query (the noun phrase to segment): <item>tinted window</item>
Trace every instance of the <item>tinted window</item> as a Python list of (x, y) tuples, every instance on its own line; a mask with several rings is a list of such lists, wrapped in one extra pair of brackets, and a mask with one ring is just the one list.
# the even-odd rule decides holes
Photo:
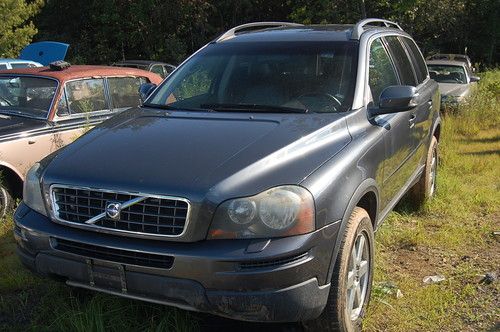
[(416, 75), (417, 75), (418, 83), (422, 83), (427, 77), (427, 67), (423, 58), (417, 46), (414, 41), (408, 38), (401, 38), (407, 47), (413, 61)]
[(272, 43), (246, 42), (244, 43), (229, 43), (211, 44), (191, 58), (181, 67), (171, 74), (148, 100), (148, 104), (168, 105), (174, 108), (206, 108), (238, 112), (246, 112), (258, 107), (261, 112), (275, 112), (277, 107), (283, 110), (294, 108), (299, 111), (324, 112), (345, 111), (351, 107), (356, 72), (357, 56), (357, 44), (350, 42), (325, 43), (321, 42), (278, 42)]
[(6, 76), (0, 78), (0, 113), (14, 113), (24, 116), (40, 118), (46, 118), (47, 114), (50, 110), (50, 106), (54, 97), (57, 86), (57, 82), (54, 80), (42, 78), (18, 76)]
[(405, 50), (399, 40), (396, 36), (392, 36), (388, 37), (385, 37), (389, 46), (390, 51), (395, 62), (402, 84), (405, 85), (415, 86), (418, 85), (415, 78), (412, 65)]
[(370, 51), (369, 74), (369, 84), (374, 103), (378, 103), (381, 92), (387, 87), (393, 85), (399, 85), (398, 79), (390, 58), (384, 46), (378, 38), (371, 44)]
[(132, 77), (109, 77), (108, 82), (109, 90), (112, 102), (112, 108), (122, 108), (135, 107), (141, 104), (140, 103), (139, 88), (141, 84), (146, 82), (146, 80), (142, 78)]
[(0, 64), (0, 70), (7, 69), (7, 65), (5, 64)]
[(105, 98), (104, 87), (104, 79), (86, 79), (84, 80), (79, 80), (66, 83), (66, 89), (69, 106), (71, 114), (81, 114), (108, 109)]

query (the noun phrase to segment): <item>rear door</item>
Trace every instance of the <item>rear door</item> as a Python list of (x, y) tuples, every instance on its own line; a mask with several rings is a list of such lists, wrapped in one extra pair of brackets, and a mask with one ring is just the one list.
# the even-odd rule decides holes
[[(409, 111), (402, 113), (407, 115), (407, 125), (409, 129), (409, 138), (407, 142), (409, 152), (407, 158), (401, 168), (402, 175), (406, 180), (410, 179), (422, 164), (425, 156), (425, 134), (428, 133), (429, 121), (432, 105), (432, 81), (429, 80), (427, 71), (424, 60), (419, 66), (419, 58), (412, 51), (416, 46), (411, 39), (399, 36), (387, 36), (385, 38), (391, 54), (396, 66), (402, 84), (417, 87), (417, 95), (415, 101), (418, 106)], [(419, 51), (418, 56), (422, 57)]]

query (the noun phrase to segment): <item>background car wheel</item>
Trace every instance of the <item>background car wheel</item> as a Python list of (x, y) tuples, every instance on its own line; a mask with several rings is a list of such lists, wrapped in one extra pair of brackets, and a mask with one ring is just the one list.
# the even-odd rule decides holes
[(331, 288), (327, 304), (323, 312), (317, 320), (305, 323), (306, 330), (311, 331), (361, 331), (362, 322), (370, 297), (373, 273), (374, 253), (374, 239), (372, 223), (367, 211), (357, 206), (350, 216), (337, 258), (331, 281)]
[(437, 139), (433, 135), (431, 142), (427, 155), (426, 163), (425, 167), (424, 172), (419, 180), (412, 188), (410, 192), (410, 197), (412, 202), (418, 207), (422, 206), (426, 201), (432, 198), (435, 194), (437, 186), (437, 170), (439, 158), (438, 151), (438, 143)]
[(0, 219), (3, 219), (9, 212), (13, 210), (14, 206), (14, 200), (8, 189), (5, 187), (0, 185)]

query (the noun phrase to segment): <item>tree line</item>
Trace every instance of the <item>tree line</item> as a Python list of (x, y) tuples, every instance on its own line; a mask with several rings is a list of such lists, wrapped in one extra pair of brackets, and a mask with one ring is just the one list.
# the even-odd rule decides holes
[(476, 62), (488, 67), (496, 66), (499, 62), (499, 47), (498, 42), (500, 35), (498, 20), (500, 2), (496, 0), (174, 0), (0, 0), (0, 56), (13, 56), (29, 41), (53, 40), (70, 43), (69, 60), (76, 63), (105, 64), (124, 59), (148, 59), (165, 61), (176, 64), (204, 44), (231, 27), (253, 21), (291, 21), (308, 24), (323, 23), (354, 23), (364, 17), (377, 17), (396, 21), (413, 36), (425, 54), (440, 53), (467, 53)]

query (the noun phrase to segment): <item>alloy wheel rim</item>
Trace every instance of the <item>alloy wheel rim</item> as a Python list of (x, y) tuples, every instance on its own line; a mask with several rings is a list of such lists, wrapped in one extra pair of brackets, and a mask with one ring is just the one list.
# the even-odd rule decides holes
[(430, 178), (430, 196), (433, 196), (435, 191), (436, 183), (437, 160), (437, 152), (435, 148), (433, 150), (431, 163), (430, 168), (430, 173), (431, 171)]
[(357, 320), (360, 316), (366, 299), (366, 295), (368, 287), (370, 270), (369, 255), (370, 255), (368, 243), (368, 239), (364, 231), (356, 237), (356, 239), (350, 253), (347, 280), (347, 314), (351, 321)]

